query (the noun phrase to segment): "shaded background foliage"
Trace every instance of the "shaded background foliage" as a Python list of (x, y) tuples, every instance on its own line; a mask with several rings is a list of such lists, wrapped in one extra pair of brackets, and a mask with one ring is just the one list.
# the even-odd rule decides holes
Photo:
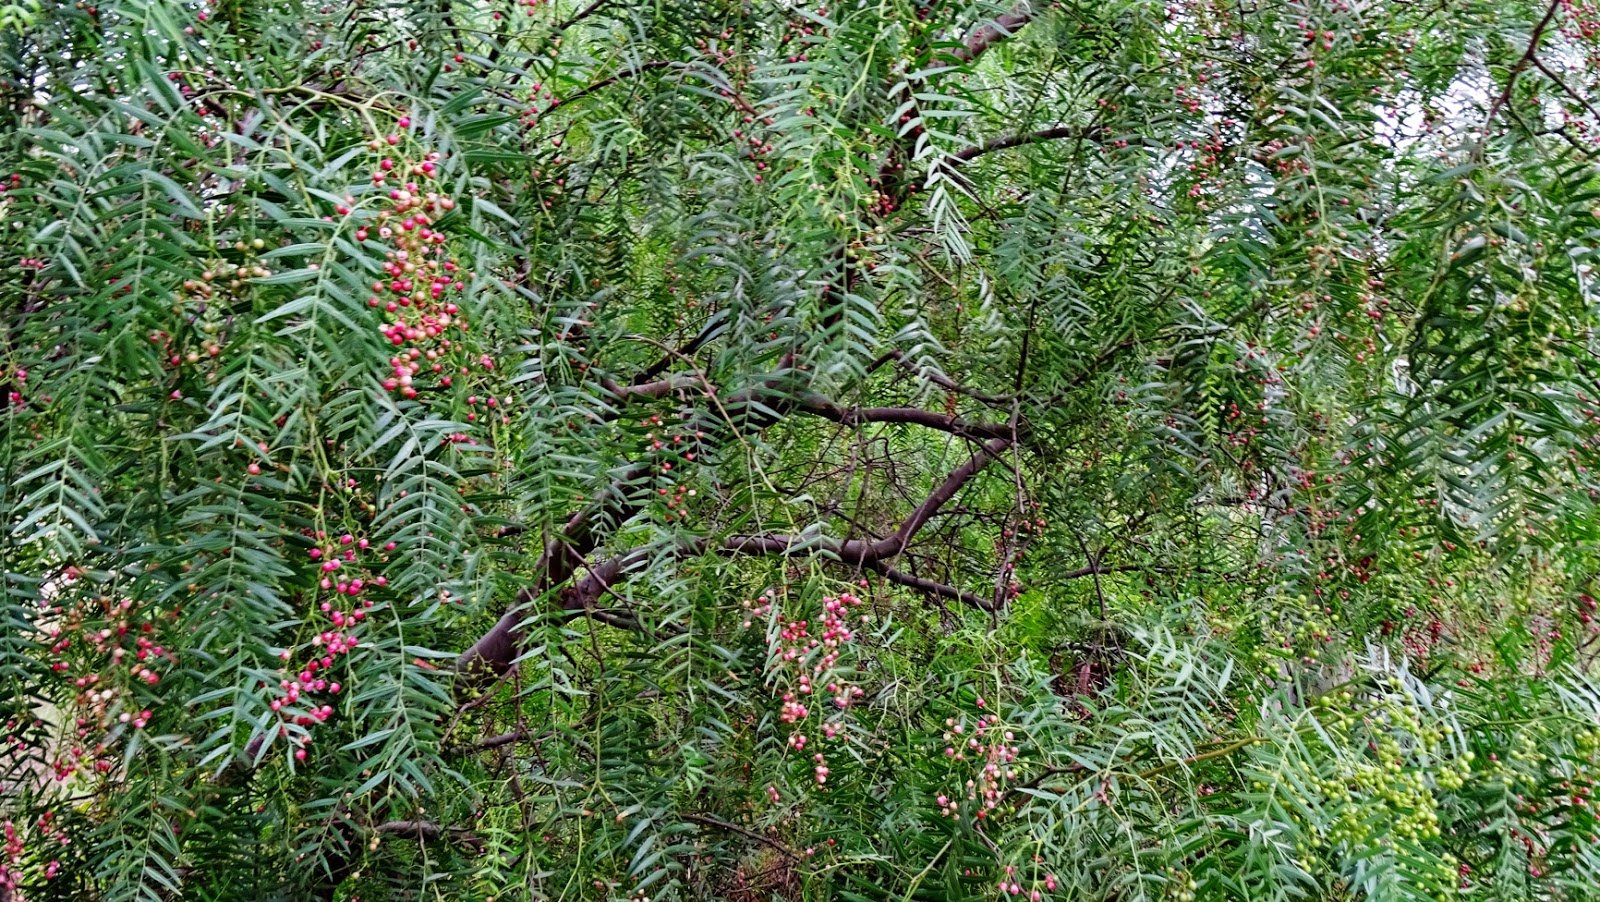
[(5, 513), (3, 895), (32, 899), (441, 898), (1582, 898), (1600, 875), (1591, 796), (1600, 744), (1594, 653), (1596, 138), (1597, 8), (1591, 2), (866, 2), (174, 3), (0, 5), (4, 161), (0, 197), (0, 507)]

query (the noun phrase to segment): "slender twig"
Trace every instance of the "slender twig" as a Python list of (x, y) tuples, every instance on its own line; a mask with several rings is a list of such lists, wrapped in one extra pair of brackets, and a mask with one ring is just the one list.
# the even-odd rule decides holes
[(1532, 64), (1542, 73), (1573, 99), (1592, 116), (1600, 121), (1600, 111), (1586, 98), (1571, 87), (1556, 73), (1547, 66), (1538, 56), (1534, 55), (1531, 59)]
[(1097, 139), (1101, 133), (1098, 129), (1073, 126), (1057, 126), (1032, 132), (1001, 136), (989, 139), (980, 144), (965, 148), (951, 155), (952, 158), (961, 162), (968, 162), (984, 154), (1016, 147), (1053, 140), (1074, 138), (1085, 139)]
[(557, 33), (562, 32), (595, 14), (612, 0), (595, 0), (591, 4), (569, 18), (555, 25), (552, 30)]
[(1146, 780), (1175, 769), (1226, 756), (1252, 745), (1266, 741), (1259, 737), (1247, 737), (1213, 750), (1192, 755), (1145, 770), (1137, 775), (1141, 780)]
[(1487, 130), (1503, 107), (1509, 102), (1518, 76), (1530, 65), (1536, 62), (1536, 54), (1544, 33), (1563, 4), (1567, 0), (1552, 0), (1544, 14), (1531, 32), (1528, 45), (1524, 53), (1509, 70), (1505, 87), (1492, 103), (1488, 111), (1485, 124), (1485, 140), (1487, 137)]
[(682, 815), (682, 819), (689, 822), (713, 827), (737, 834), (767, 846), (792, 859), (799, 860), (802, 856), (797, 852), (781, 842), (770, 838), (744, 827), (707, 815), (689, 813)]
[(682, 64), (666, 60), (655, 60), (642, 62), (592, 83), (572, 94), (552, 101), (549, 111), (566, 106), (619, 82), (636, 77), (648, 71), (675, 67)]

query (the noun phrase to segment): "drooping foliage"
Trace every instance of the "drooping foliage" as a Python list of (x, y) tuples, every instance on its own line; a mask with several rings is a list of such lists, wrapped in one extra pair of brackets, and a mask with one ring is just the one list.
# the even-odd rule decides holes
[(1600, 7), (1590, 0), (1220, 0), (756, 2), (752, 0), (357, 0), (323, 3), (109, 1), (0, 4), (0, 563), (1, 899), (1238, 899), (1587, 898), (1600, 880), (1600, 691), (1595, 620), (1600, 206)]

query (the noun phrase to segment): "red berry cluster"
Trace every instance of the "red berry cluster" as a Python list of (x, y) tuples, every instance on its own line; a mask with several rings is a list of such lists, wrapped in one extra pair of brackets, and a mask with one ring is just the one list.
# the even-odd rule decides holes
[(6, 385), (6, 395), (5, 400), (7, 405), (18, 407), (24, 406), (28, 401), (23, 393), (29, 373), (27, 369), (17, 368), (7, 373), (0, 371), (0, 384)]
[[(380, 157), (370, 179), (383, 203), (370, 224), (364, 223), (355, 230), (356, 240), (365, 242), (374, 236), (386, 244), (383, 268), (388, 279), (373, 281), (368, 306), (384, 310), (388, 321), (379, 327), (387, 340), (401, 350), (388, 361), (392, 371), (383, 386), (409, 399), (419, 396), (415, 377), (426, 368), (441, 376), (439, 385), (450, 386), (452, 376), (443, 374), (452, 353), (459, 350), (459, 342), (449, 336), (468, 332), (468, 320), (451, 295), (464, 289), (458, 263), (448, 254), (447, 235), (436, 227), (437, 220), (455, 208), (456, 200), (428, 185), (435, 176), (440, 155), (431, 151), (412, 161), (386, 156), (387, 149), (400, 145), (400, 135), (392, 134), (383, 139), (372, 139), (367, 148)], [(335, 211), (349, 217), (352, 208), (341, 205)], [(409, 117), (398, 120), (402, 129), (410, 127)]]
[(536, 124), (541, 116), (557, 108), (561, 102), (560, 98), (541, 82), (535, 81), (529, 86), (528, 101), (528, 109), (521, 118), (521, 124), (530, 128)]
[[(12, 820), (7, 819), (0, 824), (0, 832), (3, 836), (3, 845), (0, 849), (0, 889), (8, 899), (19, 889), (23, 876), (23, 860), (27, 851), (26, 840), (22, 832)], [(69, 844), (70, 838), (54, 825), (54, 813), (47, 810), (37, 820), (38, 831), (47, 840), (53, 840), (62, 845)], [(60, 862), (53, 859), (47, 862), (43, 870), (45, 880), (53, 879), (59, 871)]]
[[(775, 121), (771, 116), (763, 116), (757, 121), (759, 111), (745, 96), (744, 89), (754, 73), (754, 68), (748, 58), (740, 52), (740, 45), (731, 30), (725, 30), (718, 35), (697, 40), (696, 48), (711, 64), (724, 71), (728, 77), (727, 86), (718, 90), (719, 95), (728, 100), (743, 113), (742, 122), (752, 130), (734, 129), (732, 134), (736, 141), (748, 144), (748, 149), (744, 151), (745, 158), (755, 162), (756, 173), (752, 180), (759, 183), (764, 180), (763, 173), (770, 169), (770, 164), (763, 158), (773, 152), (773, 143), (755, 132), (758, 127), (772, 128)], [(803, 23), (791, 24), (780, 41), (780, 46), (803, 33), (808, 36), (812, 35), (813, 27)], [(791, 62), (807, 58), (802, 54), (797, 57), (789, 57)], [(817, 40), (807, 36), (806, 40)]]
[(79, 581), (75, 572), (63, 576), (62, 602), (45, 608), (42, 631), (49, 644), (52, 671), (62, 675), (72, 691), (73, 732), (52, 764), (56, 779), (65, 781), (87, 766), (102, 774), (111, 770), (115, 756), (110, 754), (114, 734), (126, 728), (143, 729), (153, 716), (152, 710), (139, 707), (134, 698), (136, 687), (158, 685), (163, 670), (176, 662), (176, 656), (158, 641), (156, 612), (143, 610), (133, 598), (74, 593), (71, 586)]
[[(828, 695), (833, 712), (821, 715), (821, 736), (824, 741), (838, 737), (845, 729), (843, 712), (864, 695), (864, 690), (846, 680), (839, 666), (841, 653), (856, 636), (849, 624), (852, 609), (864, 604), (861, 598), (849, 593), (823, 598), (820, 622), (815, 624), (806, 619), (788, 620), (781, 613), (776, 616), (777, 633), (769, 638), (769, 675), (779, 681), (792, 674), (794, 681), (781, 695), (780, 719), (794, 728), (789, 737), (788, 746), (798, 752), (804, 752), (810, 738), (804, 731), (804, 724), (814, 711), (807, 703), (820, 684)], [(770, 592), (753, 601), (742, 602), (748, 613), (744, 623), (747, 628), (754, 623), (754, 618), (768, 614), (775, 599)], [(830, 773), (824, 753), (816, 750), (812, 755), (814, 779), (817, 785), (824, 786)], [(777, 800), (776, 788), (768, 787), (769, 798)], [(813, 625), (821, 628), (817, 634), (812, 634)]]
[[(675, 432), (670, 435), (649, 431), (644, 436), (644, 452), (658, 457), (661, 480), (667, 484), (656, 487), (657, 499), (664, 507), (663, 518), (666, 522), (687, 520), (689, 514), (688, 507), (691, 500), (697, 496), (697, 490), (689, 486), (681, 469), (674, 469), (696, 461), (698, 454), (693, 450), (706, 435), (702, 432)], [(657, 414), (639, 420), (640, 426), (654, 430), (664, 426), (664, 419)]]
[[(970, 737), (964, 720), (947, 719), (944, 740), (947, 744), (943, 755), (955, 761), (980, 760), (982, 765), (975, 777), (969, 778), (954, 797), (940, 794), (936, 799), (942, 814), (953, 818), (958, 816), (962, 801), (975, 803), (975, 819), (984, 820), (1003, 803), (1007, 796), (1006, 785), (1017, 777), (1013, 765), (1020, 751), (1012, 731), (1003, 728), (998, 714), (978, 715)], [(981, 696), (977, 701), (978, 707), (985, 707)]]
[[(195, 132), (196, 136), (206, 148), (216, 148), (222, 143), (224, 135), (228, 134), (227, 113), (220, 105), (207, 97), (216, 95), (214, 88), (218, 80), (218, 73), (214, 68), (201, 71), (169, 71), (166, 76), (184, 100), (191, 102), (191, 108), (201, 121)], [(206, 22), (207, 14), (203, 11), (198, 14), (199, 21)], [(188, 34), (195, 34), (192, 26), (185, 29)]]
[[(311, 739), (309, 728), (327, 720), (335, 711), (327, 699), (342, 692), (343, 685), (331, 677), (338, 658), (355, 650), (361, 643), (355, 628), (365, 620), (374, 603), (368, 593), (387, 584), (386, 576), (372, 574), (362, 562), (362, 555), (373, 551), (372, 541), (346, 533), (332, 539), (320, 531), (314, 537), (318, 544), (307, 552), (321, 574), (317, 584), (324, 594), (310, 621), (313, 631), (301, 652), (306, 655), (294, 673), (287, 665), (281, 668), (277, 696), (269, 705), (285, 721), (279, 735), (288, 735), (290, 724), (297, 728), (294, 736), (296, 760), (305, 760)], [(295, 660), (295, 649), (286, 648), (278, 654), (285, 663)], [(392, 541), (381, 547), (384, 552), (396, 549)]]
[(1055, 891), (1058, 885), (1054, 874), (1047, 873), (1041, 878), (1036, 877), (1031, 880), (1032, 887), (1025, 890), (1021, 882), (1016, 867), (1008, 864), (1004, 870), (1004, 874), (997, 884), (1000, 898), (1021, 896), (1026, 891), (1029, 902), (1039, 902), (1044, 898), (1046, 893)]
[[(21, 188), (22, 179), (20, 174), (14, 172), (8, 177), (0, 177), (0, 214), (4, 214), (9, 205), (11, 189)], [(25, 258), (21, 261), (23, 268), (28, 268), (31, 258)]]

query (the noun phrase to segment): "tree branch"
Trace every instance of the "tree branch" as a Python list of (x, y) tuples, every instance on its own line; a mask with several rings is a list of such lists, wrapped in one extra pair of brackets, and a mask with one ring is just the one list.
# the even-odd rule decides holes
[(372, 828), (375, 833), (409, 838), (422, 842), (434, 841), (443, 838), (476, 848), (482, 847), (482, 840), (470, 830), (460, 827), (442, 827), (432, 822), (416, 820), (396, 820), (382, 823)]
[[(845, 426), (857, 426), (868, 423), (895, 423), (919, 425), (942, 431), (974, 441), (982, 439), (1011, 438), (1012, 430), (1009, 424), (971, 423), (959, 417), (913, 407), (844, 407), (820, 395), (812, 395), (799, 401), (798, 411), (820, 417)], [(1024, 428), (1020, 431), (1025, 436), (1028, 430)]]
[(954, 393), (970, 397), (988, 406), (1009, 406), (1014, 400), (1014, 396), (1002, 396), (985, 393), (962, 385), (940, 373), (924, 371), (905, 359), (903, 352), (894, 349), (882, 356), (869, 370), (874, 369), (889, 361), (895, 362), (907, 371), (931, 383)]
[(1592, 116), (1600, 121), (1600, 111), (1586, 98), (1571, 87), (1556, 73), (1547, 66), (1538, 56), (1534, 54), (1531, 58), (1532, 64)]
[(955, 159), (964, 163), (988, 153), (1045, 141), (1076, 138), (1097, 139), (1101, 134), (1101, 130), (1095, 127), (1057, 126), (1029, 133), (1022, 133), (992, 138), (980, 144), (966, 148), (951, 155)]
[[(677, 549), (684, 556), (711, 553), (734, 555), (828, 555), (846, 564), (869, 568), (895, 582), (937, 597), (950, 598), (988, 612), (994, 607), (976, 594), (907, 574), (887, 565), (887, 561), (900, 555), (916, 534), (960, 488), (990, 460), (998, 456), (1011, 444), (1009, 439), (993, 439), (953, 472), (929, 494), (891, 536), (877, 541), (803, 537), (778, 534), (736, 535), (717, 540), (708, 538), (685, 541)], [(576, 616), (580, 614), (623, 628), (637, 630), (643, 628), (634, 616), (596, 609), (598, 599), (650, 557), (653, 550), (642, 547), (592, 565), (584, 576), (559, 594), (561, 606)], [(508, 617), (516, 616), (504, 630), (514, 631), (523, 605), (534, 602), (538, 596), (526, 589), (519, 593), (519, 606), (490, 632), (501, 630)]]
[(652, 381), (674, 363), (689, 358), (722, 332), (726, 319), (713, 315), (699, 333), (691, 340), (679, 348), (664, 354), (654, 363), (634, 377), (631, 381), (634, 385)]
[(824, 537), (815, 538), (777, 534), (743, 535), (729, 536), (714, 546), (707, 540), (694, 545), (702, 550), (718, 550), (725, 553), (748, 555), (789, 555), (823, 553), (832, 555), (844, 563), (868, 567), (899, 556), (918, 532), (960, 488), (988, 462), (1010, 446), (1010, 440), (1001, 438), (992, 440), (954, 471), (919, 504), (893, 534), (881, 540), (871, 541), (861, 539), (841, 540)]
[(1509, 102), (1518, 76), (1534, 61), (1544, 33), (1566, 0), (1552, 0), (1544, 15), (1531, 32), (1528, 46), (1523, 54), (1513, 65), (1509, 71), (1505, 87), (1492, 103), (1486, 117), (1485, 130), (1492, 124), (1501, 109)]
[(683, 820), (732, 832), (769, 847), (792, 859), (800, 859), (800, 855), (792, 849), (780, 842), (743, 827), (708, 815), (692, 814), (683, 814)]
[(948, 502), (963, 485), (992, 459), (996, 458), (1013, 445), (1010, 437), (1002, 437), (989, 440), (966, 462), (951, 473), (918, 507), (893, 536), (873, 545), (874, 556), (880, 560), (900, 555), (921, 527)]
[(994, 610), (993, 602), (975, 593), (906, 573), (882, 562), (870, 565), (873, 570), (889, 581), (914, 589), (932, 597), (951, 599), (981, 611), (990, 612)]
[(554, 99), (546, 112), (565, 106), (621, 81), (636, 77), (648, 71), (679, 66), (677, 62), (666, 60), (656, 60), (643, 62), (592, 83), (567, 97)]
[(601, 379), (601, 386), (616, 399), (625, 404), (636, 398), (658, 399), (677, 391), (693, 390), (704, 388), (704, 383), (696, 377), (679, 375), (645, 382), (638, 382), (624, 386), (609, 378)]
[(595, 521), (603, 518), (617, 520), (626, 519), (639, 505), (638, 501), (627, 497), (627, 487), (648, 477), (653, 470), (648, 464), (636, 464), (626, 470), (588, 506), (573, 514), (558, 535), (547, 541), (543, 552), (534, 565), (537, 581), (534, 587), (519, 592), (515, 603), (496, 624), (458, 658), (457, 670), (463, 673), (486, 674), (494, 678), (504, 674), (519, 654), (520, 636), (518, 628), (523, 618), (523, 608), (543, 596), (545, 592), (571, 578), (587, 556), (599, 546), (599, 539), (595, 532)]
[[(985, 463), (1011, 445), (1010, 428), (977, 424), (913, 408), (845, 408), (815, 394), (796, 401), (787, 366), (755, 387), (730, 396), (718, 406), (742, 433), (757, 432), (796, 409), (849, 425), (870, 422), (917, 423), (974, 439), (989, 437), (989, 441), (928, 498), (894, 536), (870, 546), (858, 541), (842, 543), (837, 550), (843, 561), (862, 565), (898, 555), (918, 529)], [(525, 608), (573, 577), (601, 541), (595, 531), (596, 521), (620, 522), (639, 510), (645, 501), (629, 495), (629, 487), (649, 477), (653, 467), (642, 462), (627, 469), (587, 507), (572, 515), (557, 536), (551, 538), (533, 568), (536, 584), (518, 593), (516, 603), (457, 660), (457, 671), (472, 676), (472, 682), (496, 678), (508, 671), (518, 656)], [(595, 609), (595, 602), (637, 559), (629, 554), (596, 564), (579, 584), (562, 590), (561, 607), (625, 629), (639, 629), (636, 617)], [(602, 386), (623, 403), (635, 397), (662, 397), (675, 391), (698, 387), (714, 399), (716, 390), (698, 377), (678, 376), (626, 387), (607, 379)], [(759, 553), (775, 553), (769, 536), (749, 548), (766, 548)], [(731, 551), (749, 553), (742, 548), (727, 548)]]
[(962, 45), (950, 54), (954, 61), (936, 68), (943, 69), (972, 62), (996, 44), (1008, 38), (1033, 18), (1034, 14), (1029, 3), (1019, 3), (1011, 12), (1003, 14), (972, 32), (965, 40)]
[(533, 734), (524, 730), (516, 730), (484, 738), (461, 748), (466, 750), (477, 751), (493, 750), (531, 738)]
[(612, 0), (595, 0), (591, 4), (567, 19), (553, 26), (552, 32), (559, 34), (595, 14)]

